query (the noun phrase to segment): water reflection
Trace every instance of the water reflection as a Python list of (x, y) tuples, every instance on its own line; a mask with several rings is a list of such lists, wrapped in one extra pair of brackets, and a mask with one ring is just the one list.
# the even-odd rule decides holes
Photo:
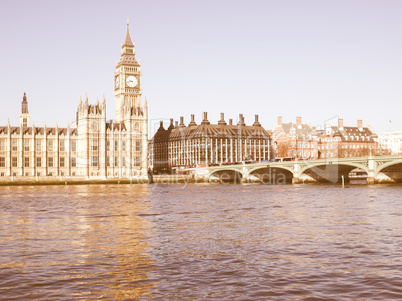
[(154, 284), (147, 281), (147, 275), (152, 271), (154, 263), (146, 253), (146, 249), (150, 247), (145, 236), (149, 234), (150, 222), (137, 214), (149, 208), (148, 187), (138, 185), (134, 191), (128, 186), (82, 186), (60, 187), (9, 187), (1, 189), (0, 250), (0, 278), (2, 282), (0, 289), (2, 298), (16, 297), (16, 292), (21, 291), (20, 298), (58, 299), (71, 298), (95, 299), (102, 298), (117, 300), (136, 299), (142, 295), (147, 295)]
[(402, 298), (399, 275), (401, 266), (402, 205), (399, 199), (402, 186), (349, 186), (343, 189), (336, 185), (293, 185), (285, 186), (188, 184), (184, 189), (179, 185), (126, 185), (50, 187), (0, 187), (0, 295), (2, 299), (41, 299), (51, 300), (70, 299), (93, 300), (103, 299), (116, 300), (320, 300), (385, 300)]

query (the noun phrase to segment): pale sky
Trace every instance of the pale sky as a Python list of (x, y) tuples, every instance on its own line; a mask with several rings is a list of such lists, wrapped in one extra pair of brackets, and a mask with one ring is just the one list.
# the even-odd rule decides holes
[(143, 72), (143, 96), (147, 96), (151, 128), (162, 119), (185, 117), (186, 125), (190, 120), (190, 114), (196, 114), (196, 123), (201, 121), (203, 111), (207, 111), (210, 122), (216, 123), (221, 112), (225, 112), (225, 118), (237, 120), (239, 113), (243, 113), (247, 124), (253, 123), (254, 114), (259, 114), (262, 125), (268, 130), (276, 126), (277, 116), (283, 116), (283, 122), (295, 122), (297, 115), (317, 126), (338, 116), (344, 119), (344, 125), (355, 126), (358, 118), (378, 133), (393, 130), (402, 130), (401, 106), (402, 94), (402, 0), (335, 0), (221, 1), (217, 0), (187, 1), (18, 1), (0, 0), (0, 88), (0, 126), (5, 126), (9, 117), (11, 125), (17, 125), (24, 89), (28, 97), (31, 120), (38, 126), (65, 127), (75, 119), (79, 98), (87, 93), (90, 104), (105, 95), (107, 103), (107, 119), (114, 119), (114, 71), (125, 35), (127, 16), (130, 20), (130, 31)]

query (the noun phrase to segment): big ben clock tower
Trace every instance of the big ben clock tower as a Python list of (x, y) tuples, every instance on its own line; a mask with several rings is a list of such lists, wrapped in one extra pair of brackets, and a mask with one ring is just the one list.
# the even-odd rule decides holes
[(127, 20), (127, 30), (124, 42), (122, 47), (120, 60), (116, 67), (114, 77), (115, 101), (115, 117), (118, 127), (124, 130), (127, 134), (124, 139), (124, 155), (121, 164), (121, 170), (131, 177), (139, 171), (142, 176), (147, 177), (148, 135), (148, 111), (146, 99), (141, 104), (142, 92), (142, 76), (141, 67), (135, 56), (134, 45), (131, 39), (129, 31), (129, 24)]
[(124, 42), (122, 47), (120, 60), (116, 67), (114, 80), (115, 96), (115, 117), (117, 122), (124, 122), (129, 118), (128, 113), (134, 108), (141, 107), (142, 83), (141, 74), (141, 67), (135, 56), (134, 45), (131, 39), (129, 31), (129, 24), (127, 20), (127, 30)]

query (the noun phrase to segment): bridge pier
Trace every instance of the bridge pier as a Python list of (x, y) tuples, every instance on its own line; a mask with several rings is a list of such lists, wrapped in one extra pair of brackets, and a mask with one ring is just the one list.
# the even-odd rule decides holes
[(299, 178), (293, 177), (292, 180), (292, 184), (301, 184), (304, 182)]
[(302, 181), (299, 176), (300, 170), (300, 165), (297, 158), (296, 158), (293, 165), (293, 173), (292, 184), (298, 184), (302, 183)]
[(248, 183), (249, 181), (249, 170), (246, 165), (244, 160), (242, 163), (242, 176), (241, 181), (242, 185), (244, 183)]
[(368, 169), (368, 174), (367, 181), (366, 179), (367, 184), (372, 185), (370, 184), (375, 184), (375, 172), (374, 170), (375, 166), (375, 162), (373, 157), (370, 153), (370, 156), (368, 158), (368, 165), (369, 171)]

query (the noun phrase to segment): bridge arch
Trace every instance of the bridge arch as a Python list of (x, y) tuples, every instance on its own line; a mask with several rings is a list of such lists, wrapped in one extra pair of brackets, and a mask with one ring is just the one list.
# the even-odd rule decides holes
[(241, 183), (241, 178), (242, 180), (243, 174), (239, 168), (229, 168), (225, 167), (227, 168), (220, 168), (214, 169), (209, 173), (208, 180), (209, 182), (222, 183), (220, 184), (231, 183)]
[(349, 181), (349, 172), (356, 168), (359, 168), (368, 173), (368, 166), (360, 163), (352, 162), (349, 161), (345, 162), (314, 162), (302, 167), (299, 173), (299, 178), (304, 174), (320, 182), (329, 182), (336, 183), (341, 181), (342, 177), (347, 181)]
[(396, 160), (389, 162), (387, 162), (377, 167), (375, 171), (375, 179), (376, 179), (381, 182), (385, 180), (386, 182), (389, 178), (390, 179), (396, 182), (401, 183), (402, 181), (402, 159), (396, 159)]
[(257, 181), (263, 184), (286, 184), (292, 182), (293, 174), (293, 168), (286, 168), (274, 166), (275, 167), (267, 166), (261, 166), (250, 169), (249, 173), (249, 177), (251, 181)]
[(375, 171), (375, 176), (376, 176), (381, 172), (388, 167), (390, 167), (394, 165), (402, 164), (402, 159), (398, 159), (398, 160), (388, 162), (383, 164), (377, 167), (379, 168)]

